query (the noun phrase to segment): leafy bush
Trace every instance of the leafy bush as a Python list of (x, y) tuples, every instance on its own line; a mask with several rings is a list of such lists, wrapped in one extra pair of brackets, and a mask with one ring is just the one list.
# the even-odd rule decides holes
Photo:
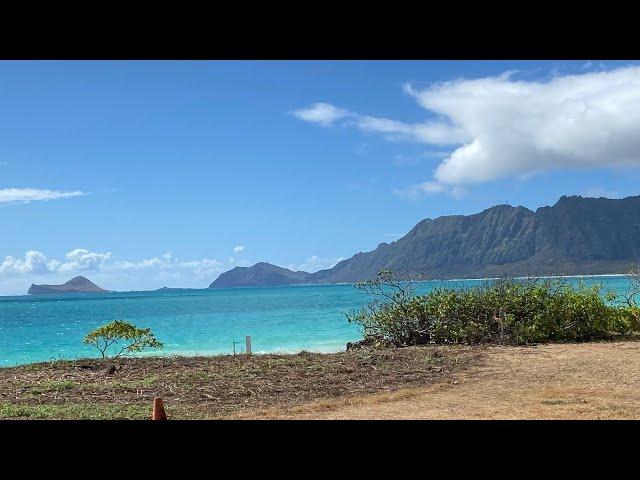
[(93, 346), (98, 349), (104, 359), (107, 355), (110, 348), (113, 352), (113, 358), (123, 356), (142, 351), (145, 348), (162, 348), (163, 344), (156, 339), (150, 328), (142, 329), (119, 319), (91, 331), (84, 339), (83, 343)]
[(485, 343), (518, 344), (552, 341), (584, 341), (606, 339), (638, 332), (640, 312), (632, 296), (616, 305), (617, 297), (612, 293), (603, 294), (600, 286), (586, 287), (583, 283), (574, 288), (560, 279), (503, 279), (485, 282), (477, 286), (456, 289), (443, 287), (436, 288), (423, 295), (415, 295), (416, 282), (400, 280), (389, 271), (382, 271), (375, 280), (355, 285), (359, 289), (377, 297), (363, 309), (346, 314), (348, 321), (361, 325), (366, 340), (374, 338), (399, 346), (433, 343), (452, 343), (475, 344)]

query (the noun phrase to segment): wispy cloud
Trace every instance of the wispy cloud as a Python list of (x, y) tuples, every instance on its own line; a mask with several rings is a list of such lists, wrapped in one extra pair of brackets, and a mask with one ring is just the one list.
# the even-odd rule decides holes
[(396, 196), (412, 200), (417, 200), (429, 195), (440, 194), (446, 194), (457, 199), (462, 198), (468, 194), (467, 190), (461, 187), (448, 185), (439, 182), (429, 181), (411, 185), (406, 187), (393, 189), (392, 193)]
[(383, 134), (388, 140), (395, 141), (407, 140), (424, 143), (449, 145), (459, 143), (466, 139), (464, 132), (453, 125), (437, 121), (431, 121), (420, 123), (408, 123), (391, 119), (366, 115), (361, 115), (327, 103), (315, 103), (309, 107), (290, 112), (301, 120), (321, 125), (325, 127), (336, 124), (346, 127), (355, 127), (362, 131)]
[(351, 113), (327, 103), (318, 102), (313, 104), (307, 108), (298, 109), (291, 112), (291, 114), (302, 120), (324, 126), (328, 126), (338, 120), (342, 119), (351, 115)]
[(22, 188), (6, 188), (4, 189), (0, 189), (0, 204), (7, 203), (28, 203), (34, 201), (44, 201), (75, 197), (88, 194), (81, 191), (61, 191), (44, 189)]
[(313, 255), (300, 264), (290, 264), (285, 267), (291, 270), (296, 271), (314, 272), (330, 268), (334, 266), (345, 258), (341, 257), (335, 258), (323, 258), (316, 255)]
[(409, 156), (398, 154), (393, 158), (393, 164), (400, 167), (407, 166), (416, 166), (421, 163), (421, 159), (415, 156)]
[(239, 253), (244, 251), (245, 250), (245, 246), (243, 245), (238, 245), (234, 247), (233, 252), (235, 253)]

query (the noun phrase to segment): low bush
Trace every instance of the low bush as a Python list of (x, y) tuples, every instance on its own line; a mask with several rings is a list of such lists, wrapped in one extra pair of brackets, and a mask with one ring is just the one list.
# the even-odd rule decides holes
[(613, 292), (603, 292), (601, 286), (588, 287), (581, 283), (575, 287), (560, 279), (503, 279), (484, 282), (480, 285), (461, 288), (438, 287), (422, 295), (415, 295), (416, 282), (400, 278), (385, 270), (374, 280), (357, 284), (357, 288), (375, 296), (374, 300), (362, 309), (347, 314), (347, 320), (361, 326), (365, 339), (377, 338), (398, 346), (432, 343), (441, 344), (451, 343), (474, 344), (488, 343), (507, 344), (521, 344), (556, 341), (585, 341), (609, 339), (633, 334), (639, 330), (640, 311), (633, 300), (633, 295), (621, 302)]

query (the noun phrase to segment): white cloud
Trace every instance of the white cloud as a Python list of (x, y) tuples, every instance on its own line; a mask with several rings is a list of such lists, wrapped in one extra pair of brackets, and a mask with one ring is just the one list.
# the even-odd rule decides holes
[(45, 273), (51, 271), (53, 268), (48, 265), (46, 257), (40, 251), (27, 251), (22, 259), (9, 256), (5, 257), (4, 261), (0, 265), (0, 274), (6, 274)]
[(420, 183), (401, 188), (396, 188), (392, 190), (393, 195), (412, 200), (417, 200), (426, 196), (443, 193), (458, 199), (466, 196), (467, 192), (464, 188), (457, 186), (446, 185), (442, 183), (430, 181)]
[(473, 183), (560, 168), (587, 168), (640, 164), (640, 67), (625, 67), (616, 70), (555, 77), (548, 82), (514, 81), (506, 75), (472, 80), (460, 80), (438, 84), (421, 91), (408, 90), (425, 109), (446, 117), (465, 131), (471, 139), (457, 148), (437, 168), (434, 175), (437, 180), (451, 184)]
[(176, 272), (181, 271), (185, 273), (189, 273), (201, 279), (208, 278), (225, 270), (228, 266), (225, 262), (214, 259), (206, 258), (194, 260), (182, 260), (173, 256), (169, 251), (161, 256), (144, 259), (136, 261), (120, 260), (100, 266), (102, 271), (115, 272), (137, 272), (144, 271), (167, 272), (171, 271)]
[[(544, 81), (515, 80), (511, 71), (498, 76), (475, 79), (461, 79), (433, 84), (423, 89), (417, 89), (407, 83), (403, 90), (431, 114), (432, 120), (412, 124), (392, 119), (375, 117), (349, 112), (328, 122), (379, 133), (391, 140), (409, 140), (435, 145), (451, 144), (451, 150), (436, 168), (431, 181), (399, 189), (395, 192), (412, 198), (418, 195), (448, 191), (434, 184), (457, 186), (513, 177), (526, 177), (537, 172), (558, 169), (581, 169), (616, 166), (640, 166), (640, 66), (631, 66), (603, 71), (589, 71), (579, 74), (554, 76)], [(458, 196), (464, 191), (456, 189), (448, 192)]]
[(63, 283), (73, 276), (84, 274), (108, 283), (111, 289), (147, 289), (158, 288), (170, 280), (180, 280), (180, 286), (205, 287), (221, 273), (235, 266), (244, 266), (247, 262), (223, 261), (207, 258), (192, 260), (182, 260), (174, 256), (169, 252), (159, 256), (134, 261), (126, 260), (115, 260), (110, 252), (102, 253), (92, 252), (86, 249), (74, 249), (66, 254), (63, 258), (50, 260), (41, 252), (33, 250), (26, 252), (22, 258), (7, 256), (0, 263), (0, 294), (24, 294), (30, 283)]
[(313, 123), (316, 123), (325, 126), (331, 125), (334, 122), (350, 115), (350, 112), (336, 107), (330, 104), (320, 102), (312, 104), (310, 107), (292, 111), (291, 114), (302, 120)]
[(337, 123), (343, 126), (352, 126), (364, 132), (380, 133), (385, 135), (388, 140), (395, 141), (405, 140), (425, 143), (449, 145), (458, 143), (466, 139), (464, 132), (456, 127), (443, 122), (433, 121), (421, 123), (407, 123), (386, 118), (359, 114), (325, 103), (315, 103), (309, 107), (293, 111), (292, 114), (301, 120), (326, 126), (332, 125)]
[(41, 252), (33, 250), (28, 251), (24, 254), (24, 258), (15, 258), (11, 256), (7, 256), (0, 265), (0, 274), (41, 274), (63, 272), (77, 272), (89, 270), (97, 271), (111, 259), (111, 253), (94, 253), (84, 249), (76, 249), (66, 253), (64, 261), (56, 260), (47, 260), (47, 257)]
[(411, 185), (407, 187), (394, 189), (392, 193), (397, 196), (413, 199), (417, 199), (427, 195), (445, 192), (446, 187), (442, 184), (436, 182), (428, 181), (417, 184)]
[(387, 139), (393, 141), (412, 141), (422, 143), (441, 145), (448, 145), (460, 143), (467, 138), (463, 130), (443, 122), (405, 123), (400, 121), (377, 117), (358, 115), (353, 114), (353, 124), (359, 129), (366, 132), (380, 133), (384, 134)]
[(238, 245), (234, 247), (233, 252), (235, 253), (239, 253), (244, 251), (245, 250), (245, 246), (243, 245)]
[(43, 200), (53, 200), (86, 195), (86, 193), (81, 191), (75, 191), (67, 192), (43, 189), (21, 188), (7, 188), (5, 189), (0, 189), (0, 204), (5, 203), (28, 203), (32, 201)]
[(65, 255), (66, 262), (55, 265), (55, 269), (60, 272), (73, 271), (95, 270), (108, 261), (111, 257), (111, 253), (98, 253), (90, 252), (85, 249), (76, 249), (69, 252)]

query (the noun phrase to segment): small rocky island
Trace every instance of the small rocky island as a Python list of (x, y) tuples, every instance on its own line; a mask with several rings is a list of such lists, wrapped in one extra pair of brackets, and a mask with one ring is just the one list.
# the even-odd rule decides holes
[(28, 291), (28, 294), (56, 294), (71, 293), (94, 292), (108, 292), (108, 290), (103, 289), (86, 278), (82, 276), (77, 276), (63, 284), (59, 285), (40, 285), (32, 284)]

